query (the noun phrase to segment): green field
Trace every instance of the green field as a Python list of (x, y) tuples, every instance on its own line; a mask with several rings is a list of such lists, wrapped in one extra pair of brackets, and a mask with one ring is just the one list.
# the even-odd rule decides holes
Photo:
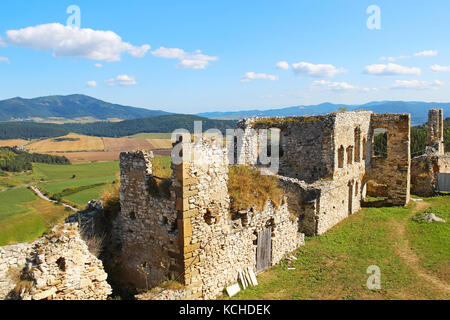
[[(38, 187), (50, 195), (60, 193), (67, 189), (94, 186), (91, 188), (85, 188), (78, 192), (62, 198), (82, 207), (84, 207), (90, 200), (99, 198), (107, 184), (111, 184), (117, 177), (119, 170), (119, 166), (118, 162), (98, 162), (92, 163), (73, 164), (68, 166), (58, 166), (42, 164), (35, 164), (34, 167), (35, 174), (43, 178), (44, 182), (38, 184)], [(104, 187), (99, 187), (98, 184), (105, 184)]]
[[(104, 191), (112, 186), (114, 181), (118, 179), (119, 167), (119, 162), (96, 162), (70, 165), (33, 164), (33, 170), (25, 173), (3, 174), (0, 178), (0, 186), (4, 191), (0, 192), (0, 246), (34, 240), (39, 237), (57, 223), (62, 222), (73, 211), (68, 211), (63, 207), (38, 198), (33, 192), (25, 187), (20, 187), (16, 189), (4, 190), (5, 188), (29, 184), (36, 185), (49, 196), (60, 194), (63, 200), (73, 204), (82, 209), (91, 200), (100, 198)], [(154, 172), (162, 177), (170, 177), (170, 157), (156, 157), (154, 161)]]
[[(426, 199), (422, 202), (413, 203), (406, 208), (367, 208), (343, 221), (323, 235), (307, 239), (305, 245), (297, 250), (295, 254), (298, 260), (290, 262), (285, 260), (258, 276), (259, 286), (249, 288), (232, 299), (286, 299), (290, 300), (309, 299), (450, 299), (449, 285), (450, 239), (449, 234), (450, 196)], [(366, 283), (369, 276), (366, 269), (373, 264), (381, 269), (381, 290), (367, 290)], [(411, 219), (417, 214), (428, 210), (445, 219), (447, 223), (419, 223)]]
[(0, 192), (0, 246), (16, 243), (31, 241), (39, 237), (45, 232), (49, 230), (52, 226), (64, 220), (70, 213), (61, 206), (56, 205), (40, 199), (30, 190), (26, 188), (21, 188), (17, 189)]

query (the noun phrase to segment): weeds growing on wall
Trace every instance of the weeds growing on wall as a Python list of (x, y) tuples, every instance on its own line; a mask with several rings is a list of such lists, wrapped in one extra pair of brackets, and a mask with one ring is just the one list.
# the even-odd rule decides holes
[(171, 162), (170, 157), (155, 157), (152, 161), (152, 170), (154, 178), (150, 182), (150, 191), (152, 195), (157, 196), (170, 197), (170, 191), (171, 181), (170, 179), (172, 175)]
[(103, 211), (104, 215), (107, 220), (112, 220), (117, 216), (120, 211), (120, 179), (121, 178), (117, 177), (114, 183), (108, 186), (103, 192), (101, 198), (103, 202)]
[(282, 204), (283, 198), (283, 191), (279, 188), (278, 179), (274, 176), (262, 175), (259, 170), (251, 168), (247, 166), (231, 166), (229, 173), (228, 189), (231, 199), (231, 210), (236, 211), (243, 210), (247, 210), (251, 207), (257, 210), (263, 210), (266, 203), (270, 199), (277, 208)]

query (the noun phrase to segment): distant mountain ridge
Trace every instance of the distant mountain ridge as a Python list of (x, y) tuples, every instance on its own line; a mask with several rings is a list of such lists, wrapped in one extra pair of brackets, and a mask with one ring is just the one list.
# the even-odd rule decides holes
[(450, 117), (450, 103), (420, 102), (390, 101), (376, 101), (360, 105), (349, 105), (328, 103), (324, 103), (316, 105), (304, 106), (296, 106), (278, 109), (260, 110), (254, 110), (223, 112), (210, 112), (196, 114), (199, 116), (214, 119), (239, 119), (247, 117), (259, 116), (263, 117), (278, 116), (294, 116), (313, 115), (330, 113), (336, 111), (341, 107), (343, 107), (350, 111), (353, 110), (370, 110), (376, 113), (410, 113), (412, 117), (412, 124), (416, 125), (424, 123), (428, 121), (428, 110), (432, 108), (440, 108), (444, 109), (444, 117)]
[(125, 120), (171, 114), (160, 110), (151, 110), (110, 103), (84, 95), (75, 94), (64, 96), (59, 95), (27, 99), (18, 97), (0, 101), (0, 121), (11, 121), (41, 119), (44, 120), (54, 120), (58, 118), (65, 120), (73, 120), (83, 118), (89, 118), (93, 120), (101, 120), (116, 119)]
[(0, 122), (0, 140), (11, 139), (33, 139), (55, 137), (63, 136), (71, 132), (76, 133), (93, 136), (106, 137), (123, 137), (141, 133), (170, 133), (177, 129), (185, 129), (192, 133), (194, 132), (194, 121), (201, 121), (203, 131), (214, 128), (219, 130), (224, 134), (226, 129), (230, 129), (235, 127), (237, 121), (227, 120), (217, 120), (204, 118), (193, 115), (171, 114), (165, 115), (127, 120), (116, 122), (112, 122), (106, 121), (90, 123), (67, 123), (63, 124), (43, 123), (38, 123), (25, 121), (17, 122)]

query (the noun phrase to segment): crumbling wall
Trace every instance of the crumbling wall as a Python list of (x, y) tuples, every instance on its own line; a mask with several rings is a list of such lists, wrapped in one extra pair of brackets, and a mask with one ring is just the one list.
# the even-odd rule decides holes
[(378, 128), (386, 129), (388, 133), (387, 146), (387, 155), (375, 156), (372, 151), (370, 174), (370, 179), (387, 186), (387, 192), (388, 201), (395, 205), (403, 206), (408, 204), (410, 199), (410, 168), (411, 164), (410, 141), (410, 114), (372, 114), (372, 126), (370, 136), (373, 137), (373, 129)]
[(276, 128), (280, 130), (279, 153), (279, 175), (290, 177), (308, 182), (312, 182), (322, 178), (332, 177), (334, 168), (333, 139), (334, 116), (302, 116), (304, 117), (270, 118), (256, 118), (249, 120), (245, 120), (256, 130)]
[(427, 145), (428, 153), (433, 153), (439, 155), (443, 155), (445, 151), (444, 150), (444, 128), (443, 113), (443, 109), (434, 109), (429, 109), (429, 117), (427, 125)]
[(295, 249), (303, 243), (303, 235), (298, 232), (297, 221), (292, 219), (286, 203), (276, 210), (269, 201), (263, 211), (252, 210), (237, 212), (230, 212), (230, 200), (227, 187), (228, 175), (227, 152), (220, 144), (203, 140), (199, 143), (193, 144), (186, 144), (183, 148), (183, 155), (186, 148), (191, 148), (197, 159), (203, 159), (200, 163), (193, 161), (187, 161), (178, 168), (183, 171), (182, 192), (182, 200), (178, 201), (180, 241), (184, 244), (183, 252), (185, 273), (184, 278), (186, 289), (192, 299), (200, 297), (207, 299), (211, 299), (222, 293), (225, 286), (238, 280), (238, 272), (249, 266), (253, 268), (256, 266), (256, 233), (268, 226), (273, 227), (272, 238), (272, 264), (277, 264), (285, 254)]
[(102, 262), (90, 253), (87, 245), (80, 235), (77, 224), (63, 224), (55, 227), (44, 237), (31, 243), (0, 248), (1, 257), (0, 264), (2, 272), (3, 285), (1, 287), (1, 297), (9, 299), (34, 300), (42, 300), (46, 299), (57, 300), (104, 300), (111, 294), (112, 290), (106, 280), (107, 276), (103, 268)]
[(426, 154), (424, 155), (413, 158), (411, 164), (411, 193), (418, 196), (429, 197), (435, 195), (438, 189), (437, 173), (450, 173), (450, 154), (439, 155), (437, 154)]
[(120, 198), (121, 210), (118, 216), (114, 221), (114, 227), (112, 232), (118, 244), (119, 257), (117, 263), (118, 272), (120, 272), (122, 284), (139, 288), (146, 288), (147, 284), (154, 287), (167, 279), (173, 278), (182, 272), (182, 267), (179, 260), (180, 254), (180, 248), (178, 241), (177, 217), (175, 207), (176, 196), (173, 191), (167, 198), (157, 192), (156, 179), (152, 174), (152, 165), (153, 153), (144, 151), (126, 152), (120, 155), (121, 184), (120, 191)]
[(2, 247), (0, 247), (0, 300), (5, 299), (8, 295), (16, 286), (18, 277), (19, 277), (22, 270), (25, 266), (28, 259), (30, 259), (33, 251), (33, 243), (24, 243), (22, 244), (13, 245)]
[(437, 173), (450, 173), (450, 154), (444, 153), (444, 142), (443, 109), (429, 109), (429, 119), (427, 125), (427, 144), (425, 154), (412, 159), (411, 164), (411, 192), (416, 195), (421, 196), (434, 196), (438, 190)]

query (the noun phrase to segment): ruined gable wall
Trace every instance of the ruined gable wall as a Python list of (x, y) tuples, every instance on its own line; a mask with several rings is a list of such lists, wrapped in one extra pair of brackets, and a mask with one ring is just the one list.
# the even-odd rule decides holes
[(387, 156), (383, 157), (376, 157), (372, 154), (370, 176), (374, 181), (386, 185), (388, 190), (388, 199), (395, 205), (403, 206), (409, 203), (410, 197), (410, 168), (411, 164), (410, 141), (410, 114), (372, 114), (372, 127), (370, 136), (373, 137), (373, 129), (378, 128), (383, 128), (388, 130)]
[[(179, 274), (183, 270), (179, 260), (180, 250), (178, 242), (177, 217), (175, 207), (175, 194), (171, 193), (169, 198), (162, 197), (152, 192), (152, 186), (155, 182), (152, 173), (152, 167), (151, 162), (154, 154), (143, 151), (121, 153), (120, 158), (121, 181), (120, 194), (121, 212), (115, 220), (113, 233), (120, 246), (120, 266), (122, 277), (126, 284), (132, 285), (138, 288), (145, 288), (146, 284), (144, 275), (146, 272), (150, 286), (158, 285), (165, 280)], [(143, 270), (137, 270), (142, 264)]]

